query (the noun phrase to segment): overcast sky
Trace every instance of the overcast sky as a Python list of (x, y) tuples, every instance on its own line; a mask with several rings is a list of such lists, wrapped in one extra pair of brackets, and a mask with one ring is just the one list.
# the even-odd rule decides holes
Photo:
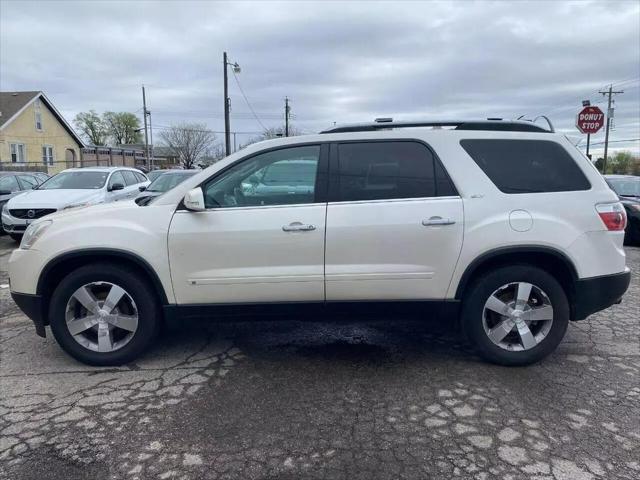
[[(616, 96), (615, 129), (611, 134), (612, 146), (640, 152), (639, 141), (618, 142), (640, 138), (640, 1), (623, 1), (375, 2), (281, 2), (133, 1), (47, 1), (33, 2), (0, 0), (0, 91), (43, 90), (70, 122), (79, 110), (142, 112), (140, 85), (145, 83), (156, 139), (163, 127), (179, 121), (204, 122), (217, 132), (223, 129), (222, 51), (242, 66), (238, 79), (260, 122), (254, 118), (231, 74), (232, 131), (259, 132), (264, 127), (282, 125), (284, 97), (290, 97), (295, 126), (309, 134), (337, 123), (368, 121), (383, 115), (401, 119), (428, 118), (475, 118), (549, 115), (557, 129), (577, 136), (575, 116), (585, 98), (605, 109), (604, 97), (597, 92), (610, 83), (626, 93)], [(596, 150), (605, 137), (601, 132), (592, 139)], [(253, 133), (238, 134), (239, 144)]]

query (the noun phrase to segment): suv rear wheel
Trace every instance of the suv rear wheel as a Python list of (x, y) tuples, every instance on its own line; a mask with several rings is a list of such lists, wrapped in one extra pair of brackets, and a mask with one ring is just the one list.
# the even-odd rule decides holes
[(49, 316), (52, 331), (57, 341), (66, 352), (82, 362), (93, 365), (118, 365), (129, 362), (140, 355), (151, 343), (157, 335), (160, 324), (160, 313), (154, 293), (145, 280), (135, 271), (123, 266), (106, 264), (95, 264), (78, 268), (63, 279), (53, 293), (50, 305)]
[(496, 269), (479, 277), (474, 281), (465, 297), (462, 312), (462, 324), (467, 337), (476, 347), (481, 356), (491, 362), (507, 366), (526, 365), (537, 362), (553, 352), (563, 338), (567, 328), (570, 314), (568, 300), (563, 288), (554, 277), (545, 271), (528, 265), (515, 265)]

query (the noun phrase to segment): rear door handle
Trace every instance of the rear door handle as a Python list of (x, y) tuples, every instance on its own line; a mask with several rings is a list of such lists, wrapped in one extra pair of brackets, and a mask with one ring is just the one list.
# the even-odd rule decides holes
[(431, 217), (427, 220), (423, 220), (422, 223), (423, 226), (442, 226), (451, 225), (455, 224), (455, 221), (447, 218), (443, 218), (439, 216), (434, 216), (432, 217)]
[(312, 231), (316, 229), (315, 225), (309, 224), (303, 224), (300, 222), (292, 222), (292, 223), (288, 225), (283, 225), (282, 230), (286, 232), (299, 231)]

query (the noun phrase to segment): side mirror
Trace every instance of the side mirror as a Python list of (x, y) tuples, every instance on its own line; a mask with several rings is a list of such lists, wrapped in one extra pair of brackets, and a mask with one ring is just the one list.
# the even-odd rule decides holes
[(202, 188), (195, 188), (186, 193), (183, 202), (185, 206), (188, 210), (195, 211), (204, 211), (205, 207), (204, 196)]
[(143, 186), (139, 186), (139, 191), (142, 192), (146, 190), (147, 188), (147, 186), (141, 185)]
[(124, 185), (120, 183), (115, 183), (111, 185), (108, 190), (111, 191), (115, 191), (122, 190), (124, 189)]

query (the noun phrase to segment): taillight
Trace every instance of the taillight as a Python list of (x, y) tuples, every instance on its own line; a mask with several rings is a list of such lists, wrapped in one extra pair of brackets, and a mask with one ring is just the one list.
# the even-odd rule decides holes
[(609, 231), (620, 231), (625, 229), (627, 221), (626, 211), (621, 203), (608, 203), (604, 204), (597, 204), (596, 209), (600, 217)]

